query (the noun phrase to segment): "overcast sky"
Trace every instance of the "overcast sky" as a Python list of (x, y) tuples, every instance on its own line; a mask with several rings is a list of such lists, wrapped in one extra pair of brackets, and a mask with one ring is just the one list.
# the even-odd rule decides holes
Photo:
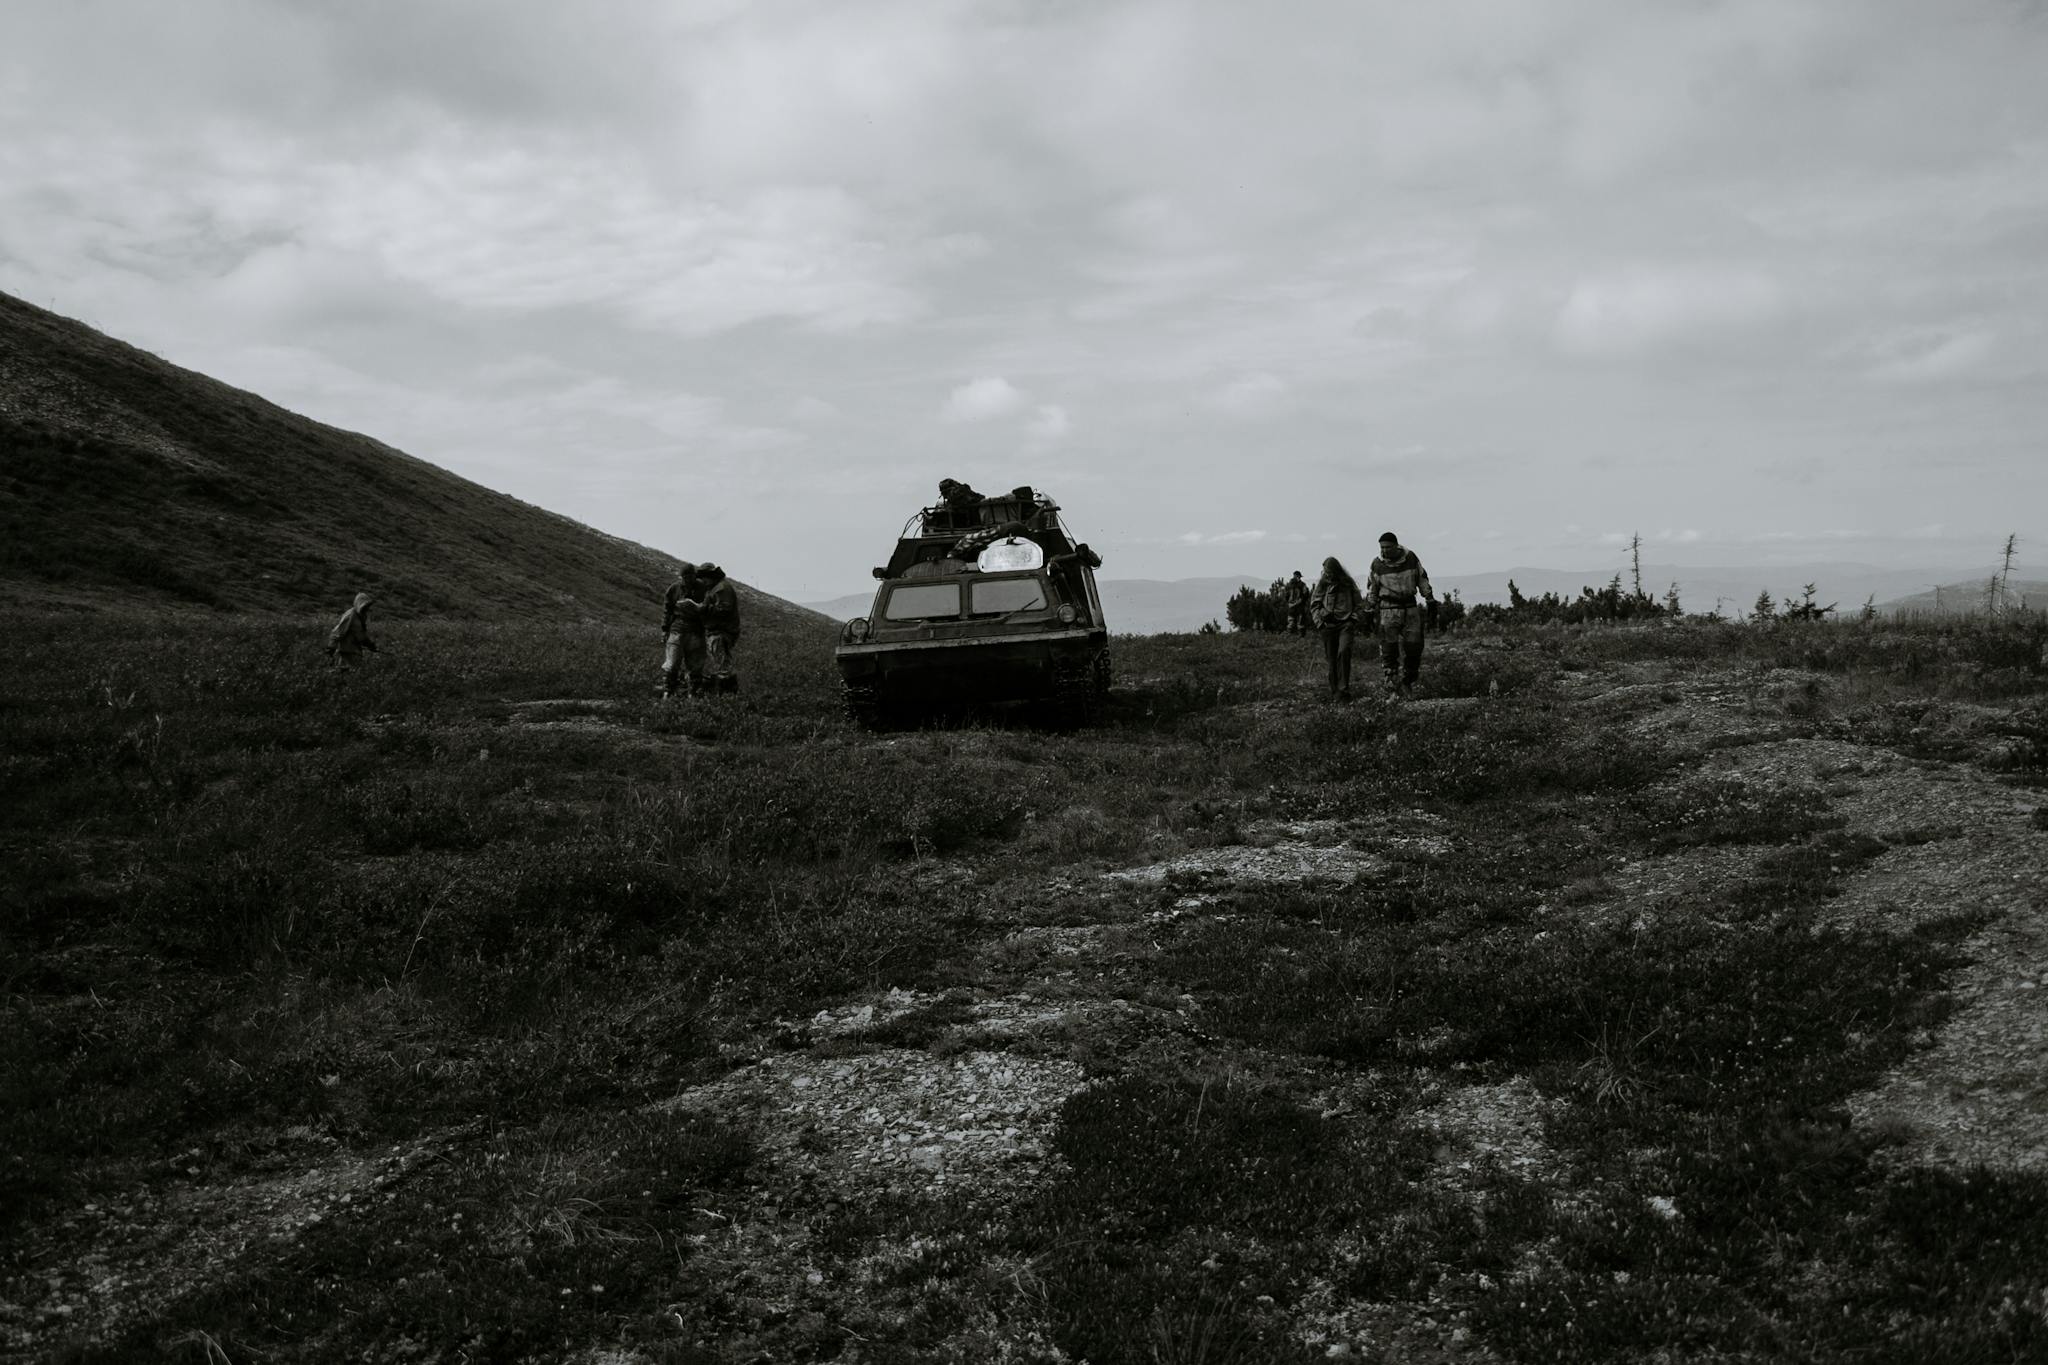
[(2048, 12), (2041, 0), (1401, 2), (953, 0), (574, 0), (11, 0), (0, 45), (0, 288), (525, 499), (805, 601), (863, 589), (903, 519), (949, 474), (989, 491), (1028, 481), (1054, 493), (1117, 578), (1309, 569), (1330, 551), (1363, 561), (1381, 529), (1398, 529), (1441, 572), (1607, 565), (1636, 528), (1659, 561), (1861, 559), (1978, 565), (2014, 530), (2030, 567), (2048, 566)]

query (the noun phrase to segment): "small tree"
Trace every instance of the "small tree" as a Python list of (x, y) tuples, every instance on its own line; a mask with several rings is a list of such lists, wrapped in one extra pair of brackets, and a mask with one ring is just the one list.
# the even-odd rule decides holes
[(1226, 618), (1232, 629), (1240, 631), (1279, 631), (1285, 629), (1286, 611), (1283, 598), (1284, 580), (1275, 580), (1264, 592), (1244, 584), (1226, 603)]
[(2002, 551), (2002, 563), (2000, 571), (1994, 576), (1987, 588), (1987, 608), (1990, 614), (1997, 615), (2010, 608), (2009, 591), (2010, 575), (2016, 553), (2017, 534), (2009, 534)]
[(1664, 612), (1669, 616), (1675, 619), (1683, 615), (1680, 597), (1679, 584), (1675, 581), (1670, 584), (1664, 597), (1663, 606)]
[(1815, 601), (1816, 584), (1809, 583), (1803, 586), (1801, 598), (1796, 602), (1789, 598), (1785, 600), (1783, 619), (1790, 621), (1817, 621), (1836, 611), (1836, 604), (1832, 603), (1825, 606), (1818, 606)]
[(1752, 607), (1752, 619), (1759, 623), (1768, 623), (1776, 620), (1778, 614), (1776, 602), (1769, 589), (1763, 589)]

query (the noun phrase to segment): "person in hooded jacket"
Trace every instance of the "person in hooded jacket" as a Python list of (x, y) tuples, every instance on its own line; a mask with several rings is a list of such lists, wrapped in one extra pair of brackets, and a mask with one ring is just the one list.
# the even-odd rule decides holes
[(675, 580), (664, 594), (663, 634), (665, 645), (661, 674), (661, 694), (665, 699), (675, 694), (679, 681), (686, 679), (688, 694), (694, 696), (705, 691), (704, 674), (707, 646), (701, 611), (702, 585), (699, 581), (697, 565), (686, 561), (677, 564)]
[(368, 633), (368, 613), (374, 599), (368, 592), (358, 592), (352, 606), (344, 612), (330, 632), (326, 652), (338, 665), (351, 666), (356, 664), (362, 650), (377, 651), (377, 646)]
[(1390, 692), (1410, 694), (1418, 677), (1423, 651), (1425, 618), (1433, 625), (1439, 612), (1428, 574), (1413, 551), (1402, 546), (1391, 530), (1380, 537), (1380, 553), (1371, 563), (1366, 588), (1366, 603), (1376, 613), (1383, 668)]
[(717, 564), (705, 564), (699, 568), (699, 578), (705, 585), (702, 601), (702, 615), (706, 654), (706, 689), (718, 693), (737, 693), (738, 683), (733, 661), (733, 651), (740, 633), (738, 599), (732, 582)]
[(1337, 558), (1331, 556), (1323, 561), (1321, 572), (1310, 597), (1312, 611), (1328, 666), (1328, 680), (1332, 700), (1351, 701), (1350, 679), (1354, 638), (1362, 599), (1358, 584)]

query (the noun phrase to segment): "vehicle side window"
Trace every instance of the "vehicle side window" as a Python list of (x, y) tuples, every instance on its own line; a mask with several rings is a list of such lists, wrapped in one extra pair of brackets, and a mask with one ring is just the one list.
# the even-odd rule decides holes
[(970, 584), (971, 615), (1005, 614), (1025, 610), (1044, 608), (1047, 604), (1043, 582), (1035, 577), (977, 580)]
[(960, 585), (956, 582), (898, 585), (891, 590), (885, 603), (883, 615), (886, 620), (915, 620), (958, 617), (960, 610)]

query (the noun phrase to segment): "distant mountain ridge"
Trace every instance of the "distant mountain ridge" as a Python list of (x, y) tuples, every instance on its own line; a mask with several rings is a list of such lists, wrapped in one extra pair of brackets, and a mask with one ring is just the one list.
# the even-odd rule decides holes
[[(467, 480), (363, 435), (333, 428), (115, 340), (84, 325), (0, 292), (0, 603), (72, 607), (178, 606), (261, 611), (337, 610), (361, 589), (377, 595), (387, 613), (614, 621), (653, 621), (677, 556), (623, 540)], [(824, 622), (806, 610), (740, 583), (743, 608), (754, 621), (823, 630)]]
[[(1643, 565), (1643, 590), (1659, 598), (1676, 582), (1683, 611), (1701, 615), (1717, 607), (1727, 616), (1747, 615), (1761, 592), (1768, 591), (1777, 603), (1799, 599), (1806, 584), (1812, 582), (1819, 605), (1835, 604), (1839, 613), (1856, 614), (1874, 596), (1881, 611), (1914, 599), (1907, 595), (1940, 582), (1945, 601), (1961, 602), (1971, 591), (1981, 605), (1983, 584), (1992, 572), (1924, 567), (1883, 567), (1851, 562), (1817, 562), (1776, 565), (1702, 567), (1651, 563)], [(1170, 580), (1102, 579), (1099, 584), (1110, 628), (1115, 632), (1141, 634), (1196, 631), (1209, 620), (1223, 621), (1226, 601), (1244, 584), (1263, 589), (1290, 571)], [(1455, 591), (1466, 604), (1507, 603), (1510, 579), (1525, 596), (1539, 597), (1548, 591), (1575, 598), (1585, 587), (1600, 589), (1613, 578), (1618, 568), (1572, 571), (1521, 566), (1483, 573), (1431, 576), (1440, 595)], [(868, 611), (873, 596), (870, 592), (806, 604), (838, 620)], [(2014, 596), (2025, 587), (2033, 601), (2048, 601), (2048, 585), (2013, 580)], [(1631, 585), (1628, 571), (1622, 567), (1624, 585)], [(1925, 606), (1933, 608), (1931, 589)]]
[[(1993, 576), (1988, 573), (1971, 580), (1939, 584), (1925, 591), (1876, 603), (1877, 610), (1886, 615), (1966, 615), (1984, 612), (1990, 600), (1989, 580)], [(2015, 578), (2001, 585), (2000, 595), (2004, 604), (2011, 607), (2032, 610), (2048, 609), (2048, 580)]]

